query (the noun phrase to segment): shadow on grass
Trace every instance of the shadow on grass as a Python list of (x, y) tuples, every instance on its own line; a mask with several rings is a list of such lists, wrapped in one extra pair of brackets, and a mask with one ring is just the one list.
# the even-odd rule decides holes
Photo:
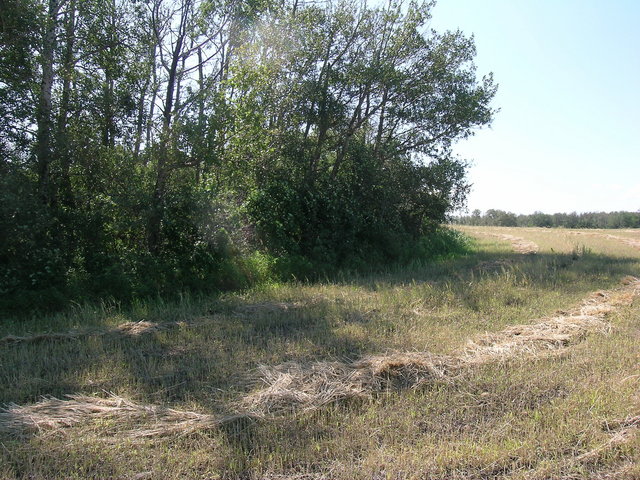
[[(21, 403), (37, 401), (43, 395), (61, 396), (68, 393), (91, 393), (110, 391), (124, 395), (138, 395), (151, 402), (193, 402), (214, 409), (250, 387), (250, 372), (259, 364), (273, 365), (287, 361), (306, 361), (322, 358), (353, 358), (368, 353), (387, 350), (383, 335), (367, 337), (355, 329), (345, 328), (337, 329), (335, 325), (363, 324), (366, 329), (385, 327), (376, 323), (375, 315), (366, 315), (353, 305), (325, 296), (315, 296), (302, 289), (296, 301), (288, 303), (271, 301), (251, 302), (233, 296), (199, 304), (193, 300), (188, 307), (164, 305), (169, 319), (185, 321), (170, 329), (135, 335), (91, 335), (33, 343), (0, 344), (0, 403)], [(418, 285), (423, 283), (453, 294), (459, 304), (472, 311), (480, 309), (478, 297), (470, 294), (472, 286), (496, 278), (509, 278), (512, 283), (542, 293), (558, 290), (581, 295), (594, 290), (611, 288), (625, 275), (640, 275), (640, 260), (636, 258), (609, 257), (590, 253), (525, 255), (508, 252), (480, 253), (423, 265), (416, 265), (365, 276), (346, 276), (331, 284), (373, 292)], [(124, 312), (119, 315), (124, 320), (140, 320), (140, 312)], [(145, 318), (157, 318), (162, 315), (162, 309), (147, 310)], [(498, 294), (485, 289), (482, 294)]]
[(640, 276), (640, 257), (616, 257), (586, 252), (573, 253), (549, 253), (521, 254), (510, 252), (479, 252), (452, 259), (448, 259), (437, 262), (413, 265), (390, 269), (381, 273), (366, 276), (354, 275), (344, 276), (337, 281), (338, 284), (359, 286), (375, 291), (391, 286), (427, 282), (435, 284), (476, 281), (483, 277), (500, 275), (510, 272), (519, 274), (533, 285), (543, 288), (555, 288), (559, 285), (565, 286), (567, 280), (576, 279), (591, 283), (595, 281), (604, 282), (601, 289), (615, 284), (625, 275)]
[[(233, 296), (199, 304), (193, 302), (187, 307), (166, 305), (167, 316), (158, 308), (144, 313), (122, 312), (122, 320), (186, 321), (175, 328), (138, 335), (88, 335), (77, 338), (0, 346), (0, 402), (31, 403), (43, 395), (62, 396), (69, 393), (91, 394), (110, 391), (149, 403), (197, 405), (197, 409), (217, 412), (249, 388), (250, 372), (259, 363), (272, 365), (287, 361), (306, 361), (322, 358), (356, 357), (367, 353), (385, 351), (384, 335), (366, 338), (335, 326), (360, 323), (375, 327), (376, 316), (366, 315), (352, 304), (331, 297), (309, 294), (303, 289), (294, 302), (249, 301)], [(523, 255), (508, 252), (492, 253), (482, 252), (465, 257), (362, 276), (345, 277), (331, 283), (339, 287), (358, 288), (368, 293), (423, 284), (434, 286), (436, 293), (447, 291), (468, 310), (479, 309), (476, 298), (468, 293), (472, 285), (495, 279), (505, 279), (539, 294), (560, 289), (581, 296), (593, 290), (613, 288), (624, 275), (640, 275), (640, 259), (613, 257), (588, 253)], [(324, 442), (330, 447), (332, 438), (337, 435), (334, 410), (344, 408), (366, 410), (350, 400), (349, 405), (332, 406), (310, 415), (262, 424), (244, 420), (225, 426), (219, 433), (233, 456), (221, 467), (233, 478), (249, 477), (254, 468), (253, 462), (272, 450), (287, 469), (287, 458), (293, 467), (300, 460), (313, 464), (313, 446)], [(565, 394), (562, 384), (549, 380), (533, 393), (530, 388), (516, 389), (516, 382), (507, 389), (518, 403), (504, 402), (503, 396), (487, 397), (480, 394), (498, 388), (482, 384), (495, 376), (487, 374), (461, 392), (443, 387), (431, 395), (467, 395), (470, 389), (484, 403), (453, 412), (465, 422), (450, 420), (449, 401), (432, 402), (448, 406), (441, 412), (425, 411), (424, 418), (409, 425), (417, 436), (424, 430), (441, 435), (456, 434), (457, 431), (439, 430), (438, 418), (444, 425), (491, 424), (493, 419), (524, 410), (537, 408)], [(86, 451), (87, 458), (108, 467), (95, 452)], [(284, 444), (291, 452), (281, 451)], [(46, 453), (46, 441), (41, 453)]]
[(336, 333), (333, 327), (337, 316), (357, 317), (359, 313), (341, 307), (339, 313), (327, 299), (303, 299), (295, 303), (267, 302), (254, 303), (231, 301), (219, 304), (216, 309), (196, 315), (189, 321), (177, 323), (171, 328), (150, 331), (134, 335), (111, 331), (107, 334), (91, 334), (44, 337), (35, 342), (0, 343), (0, 364), (7, 367), (0, 370), (0, 404), (34, 402), (44, 395), (61, 396), (68, 393), (92, 393), (106, 391), (129, 395), (133, 392), (153, 402), (195, 402), (214, 407), (218, 399), (227, 400), (239, 390), (247, 390), (251, 381), (250, 372), (259, 364), (269, 364), (287, 361), (304, 361), (323, 356), (341, 357), (356, 356), (379, 347), (370, 340), (352, 336), (348, 332)]

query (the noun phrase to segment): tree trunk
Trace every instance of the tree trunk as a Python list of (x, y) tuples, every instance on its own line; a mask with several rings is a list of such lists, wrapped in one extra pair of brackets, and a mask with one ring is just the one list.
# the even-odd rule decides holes
[[(205, 109), (204, 98), (204, 67), (201, 47), (197, 49), (198, 63), (198, 83), (199, 89), (198, 96), (198, 133), (199, 137), (198, 141), (205, 138), (205, 118), (204, 113)], [(196, 185), (200, 184), (202, 164), (202, 160), (200, 156), (202, 149), (198, 149), (194, 152), (196, 156), (195, 161), (195, 169), (196, 167), (195, 177)]]
[(62, 75), (62, 91), (57, 129), (57, 148), (60, 160), (61, 170), (60, 186), (61, 200), (66, 206), (73, 206), (74, 202), (70, 174), (71, 161), (67, 128), (68, 117), (70, 108), (71, 82), (74, 70), (75, 26), (76, 0), (71, 0), (68, 7), (65, 28), (65, 33), (66, 41), (64, 53)]
[[(155, 111), (156, 98), (158, 94), (159, 85), (156, 67), (156, 62), (157, 46), (154, 44), (151, 55), (152, 61), (151, 69), (152, 67), (152, 91), (150, 97), (149, 111), (146, 126), (146, 146), (147, 150), (151, 146), (153, 137), (152, 136), (152, 130)], [(145, 166), (147, 161), (148, 156), (145, 156)]]
[(138, 161), (142, 141), (142, 137), (144, 126), (145, 100), (150, 83), (150, 76), (147, 76), (144, 84), (140, 92), (140, 96), (138, 102), (137, 108), (136, 131), (135, 141), (134, 148), (134, 158)]
[(388, 97), (388, 91), (386, 88), (383, 93), (383, 96), (380, 109), (380, 113), (378, 123), (378, 127), (374, 147), (374, 154), (377, 155), (380, 149), (382, 141), (382, 137), (384, 129), (384, 125), (386, 105)]
[[(172, 139), (171, 124), (175, 97), (176, 83), (178, 79), (178, 65), (180, 60), (185, 34), (181, 29), (173, 49), (172, 59), (168, 74), (163, 116), (163, 128), (158, 155), (155, 186), (152, 198), (151, 213), (149, 221), (148, 246), (151, 253), (159, 254), (162, 240), (161, 235), (161, 228), (164, 215), (164, 203), (169, 175), (169, 158)], [(188, 15), (188, 11), (183, 10), (183, 15)]]
[(52, 92), (54, 77), (53, 66), (56, 43), (56, 34), (57, 16), (59, 7), (58, 0), (49, 0), (48, 11), (43, 38), (42, 53), (42, 76), (40, 86), (38, 107), (36, 114), (37, 128), (36, 147), (38, 182), (39, 195), (44, 203), (51, 205), (54, 201), (54, 195), (51, 183), (51, 165), (53, 153), (52, 142)]

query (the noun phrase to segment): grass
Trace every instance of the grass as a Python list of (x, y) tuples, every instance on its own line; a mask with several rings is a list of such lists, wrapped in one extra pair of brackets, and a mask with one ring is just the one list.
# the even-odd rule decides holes
[[(411, 479), (545, 479), (640, 478), (640, 430), (631, 420), (640, 414), (640, 301), (618, 306), (605, 318), (611, 332), (591, 331), (546, 355), (519, 355), (492, 362), (477, 363), (454, 374), (411, 385), (379, 383), (371, 396), (344, 396), (313, 408), (217, 422), (242, 408), (243, 400), (264, 391), (263, 369), (308, 366), (331, 362), (346, 366), (363, 358), (393, 358), (394, 352), (430, 352), (436, 359), (456, 357), (472, 341), (520, 324), (532, 324), (578, 305), (594, 291), (616, 289), (624, 275), (640, 276), (640, 250), (603, 235), (577, 235), (568, 230), (467, 227), (466, 233), (478, 232), (475, 253), (465, 257), (368, 276), (307, 284), (270, 285), (241, 293), (212, 298), (183, 298), (178, 303), (150, 302), (125, 310), (116, 305), (79, 306), (63, 315), (18, 322), (7, 319), (0, 326), (0, 337), (72, 332), (72, 336), (0, 343), (0, 403), (30, 406), (47, 396), (81, 395), (102, 399), (105, 415), (79, 415), (79, 422), (19, 434), (7, 430), (0, 434), (0, 478), (44, 478)], [(509, 242), (494, 234), (518, 236), (539, 245), (536, 255), (515, 254)], [(167, 326), (133, 333), (129, 322)], [(206, 428), (186, 428), (194, 422), (204, 421)], [(134, 435), (160, 429), (164, 435)], [(181, 421), (189, 423), (184, 429), (170, 427)]]

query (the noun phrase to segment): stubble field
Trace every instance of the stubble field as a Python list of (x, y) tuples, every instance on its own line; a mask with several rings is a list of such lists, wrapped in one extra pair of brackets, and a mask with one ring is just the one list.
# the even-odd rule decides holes
[(183, 298), (179, 303), (152, 302), (123, 309), (112, 304), (80, 308), (61, 316), (0, 323), (0, 473), (0, 478), (260, 479), (640, 479), (640, 280), (640, 231), (458, 227), (475, 240), (472, 253), (463, 257), (366, 276), (306, 284), (273, 285), (210, 299)]

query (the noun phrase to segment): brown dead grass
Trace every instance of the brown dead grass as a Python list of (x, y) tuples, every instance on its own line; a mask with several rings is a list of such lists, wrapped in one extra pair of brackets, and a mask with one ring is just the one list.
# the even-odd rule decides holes
[(631, 416), (618, 422), (609, 422), (606, 426), (607, 430), (611, 432), (612, 436), (608, 441), (592, 450), (577, 457), (577, 460), (583, 463), (589, 463), (596, 462), (602, 455), (631, 441), (640, 433), (640, 416)]
[(317, 362), (306, 365), (292, 362), (273, 367), (261, 366), (258, 370), (261, 382), (265, 387), (243, 398), (239, 405), (241, 409), (262, 416), (292, 412), (313, 410), (330, 403), (354, 397), (367, 397), (389, 388), (403, 386), (416, 386), (427, 381), (447, 380), (460, 368), (460, 362), (455, 358), (416, 352), (407, 352), (373, 356), (368, 356), (353, 362)]
[(576, 315), (567, 317), (561, 316), (542, 321), (536, 324), (511, 326), (500, 332), (491, 334), (486, 334), (469, 342), (465, 349), (465, 357), (468, 363), (484, 363), (500, 359), (506, 359), (516, 356), (531, 355), (546, 351), (559, 349), (581, 341), (588, 333), (596, 331), (607, 332), (610, 325), (597, 316), (583, 315)]
[(624, 244), (633, 248), (640, 250), (640, 240), (632, 238), (621, 237), (621, 236), (597, 232), (571, 231), (567, 232), (572, 235), (579, 236), (584, 236), (597, 237), (611, 239)]
[(533, 242), (520, 237), (515, 236), (507, 234), (500, 234), (499, 236), (501, 239), (509, 241), (511, 243), (512, 247), (517, 253), (526, 254), (534, 254), (538, 252), (539, 248), (537, 244)]

